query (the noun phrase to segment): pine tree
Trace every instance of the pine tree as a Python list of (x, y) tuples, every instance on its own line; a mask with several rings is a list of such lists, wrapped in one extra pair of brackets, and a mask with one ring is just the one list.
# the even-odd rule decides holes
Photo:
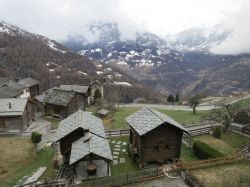
[(175, 102), (179, 102), (179, 94), (177, 93), (175, 98)]

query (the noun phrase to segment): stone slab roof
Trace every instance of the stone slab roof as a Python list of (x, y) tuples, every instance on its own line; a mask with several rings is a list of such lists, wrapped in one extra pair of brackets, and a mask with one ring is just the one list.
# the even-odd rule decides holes
[(54, 141), (56, 142), (78, 129), (81, 128), (84, 130), (89, 131), (90, 137), (89, 141), (84, 141), (84, 137), (81, 138), (72, 143), (72, 146), (70, 158), (70, 164), (72, 164), (92, 153), (103, 158), (107, 159), (112, 160), (112, 156), (108, 140), (107, 141), (106, 136), (103, 125), (102, 120), (96, 117), (90, 112), (85, 112), (81, 110), (78, 110), (78, 111), (68, 117), (60, 122), (55, 137)]
[(7, 84), (7, 86), (12, 88), (18, 91), (19, 91), (23, 90), (27, 87), (17, 82), (11, 82)]
[(103, 158), (110, 160), (112, 160), (112, 155), (109, 144), (108, 140), (100, 137), (93, 134), (91, 134), (89, 141), (85, 142), (83, 137), (73, 143), (72, 146), (70, 158), (70, 165), (89, 155), (90, 154), (94, 154)]
[(8, 98), (4, 99), (0, 99), (0, 116), (21, 116), (23, 113), (25, 109), (28, 99), (26, 98)]
[(2, 86), (4, 87), (0, 87), (0, 98), (11, 98), (20, 96), (21, 94), (19, 91), (13, 88), (6, 86)]
[(32, 78), (28, 77), (29, 78), (25, 78), (18, 81), (18, 83), (19, 83), (27, 87), (29, 87), (39, 84), (39, 81), (36, 80)]
[(61, 90), (68, 91), (73, 91), (79, 93), (86, 94), (88, 92), (89, 86), (85, 86), (73, 85), (60, 85), (59, 89)]
[(46, 103), (62, 106), (67, 106), (73, 97), (74, 97), (75, 93), (76, 92), (72, 92), (56, 89), (58, 88), (53, 88), (55, 89), (50, 89), (49, 91), (45, 93), (43, 100)]
[(184, 131), (187, 131), (184, 127), (174, 120), (168, 116), (149, 107), (143, 107), (143, 108), (126, 118), (127, 123), (141, 136), (145, 134), (163, 124), (169, 125), (170, 124)]
[(57, 132), (55, 136), (55, 141), (59, 141), (62, 138), (76, 130), (76, 129), (81, 128), (89, 131), (99, 136), (106, 138), (106, 136), (103, 125), (102, 120), (94, 116), (93, 116), (91, 112), (85, 112), (81, 110), (78, 110), (78, 111), (74, 113), (60, 122), (59, 125)]

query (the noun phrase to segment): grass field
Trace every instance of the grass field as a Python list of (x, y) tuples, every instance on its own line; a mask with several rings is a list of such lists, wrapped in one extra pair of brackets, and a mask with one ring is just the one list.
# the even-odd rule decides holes
[(240, 106), (241, 107), (243, 108), (250, 107), (250, 98), (248, 98), (246, 99), (241, 100), (238, 102)]
[(192, 111), (172, 110), (156, 109), (159, 111), (170, 116), (171, 117), (181, 124), (183, 125), (192, 124), (194, 122), (198, 122), (204, 119), (208, 116), (209, 112), (210, 111), (197, 111), (197, 113), (195, 114), (192, 113)]
[(211, 135), (204, 135), (195, 137), (195, 140), (200, 140), (207, 143), (221, 152), (221, 153), (226, 154), (230, 154), (232, 153), (238, 148), (245, 145), (250, 142), (250, 139), (236, 133), (228, 131), (227, 133), (223, 133), (220, 139), (218, 139), (214, 137)]
[(0, 186), (3, 187), (13, 186), (21, 179), (25, 176), (31, 175), (35, 171), (40, 167), (45, 166), (49, 168), (42, 177), (47, 178), (51, 178), (55, 173), (52, 167), (51, 162), (53, 158), (54, 152), (51, 148), (46, 149), (37, 153), (35, 153), (33, 145), (29, 138), (4, 137), (1, 137), (0, 140), (0, 182), (1, 180)]
[(222, 187), (220, 186), (229, 187), (249, 187), (250, 185), (250, 162), (249, 160), (245, 160), (237, 163), (232, 163), (224, 165), (210, 167), (201, 169), (193, 170), (190, 172), (194, 175), (201, 181), (202, 181), (205, 187)]
[[(132, 114), (140, 109), (141, 108), (127, 107), (121, 107), (112, 115), (114, 116), (110, 119), (107, 119), (103, 120), (105, 127), (105, 129), (128, 129), (129, 127), (126, 122), (125, 118)], [(208, 115), (209, 111), (198, 111), (197, 114), (193, 114), (192, 111), (171, 110), (158, 109), (157, 110), (159, 111), (170, 116), (171, 117), (181, 124), (185, 125), (189, 125), (193, 122), (201, 121), (203, 119)]]
[[(137, 171), (138, 169), (136, 165), (129, 156), (127, 152), (123, 153), (124, 152), (120, 152), (119, 157), (120, 158), (125, 158), (126, 162), (124, 163), (119, 164), (115, 165), (111, 164), (111, 170), (112, 176), (124, 174), (128, 172), (130, 172)], [(128, 142), (128, 136), (125, 136), (121, 137), (114, 137), (110, 138), (111, 142), (112, 140), (119, 141)], [(111, 150), (113, 153), (114, 146), (115, 144), (110, 143)]]
[(189, 162), (190, 161), (194, 161), (199, 160), (199, 159), (190, 148), (188, 148), (184, 145), (182, 145), (181, 154), (180, 160), (181, 158), (181, 160)]
[(104, 120), (105, 129), (128, 129), (129, 127), (126, 122), (125, 118), (127, 117), (138, 110), (139, 110), (139, 108), (127, 107), (120, 107), (114, 114), (112, 118), (110, 119)]

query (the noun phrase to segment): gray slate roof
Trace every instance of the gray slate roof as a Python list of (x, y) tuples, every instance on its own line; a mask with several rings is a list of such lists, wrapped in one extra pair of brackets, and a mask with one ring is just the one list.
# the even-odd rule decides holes
[(12, 88), (18, 91), (19, 91), (23, 90), (27, 87), (17, 82), (11, 82), (7, 84), (7, 86)]
[(68, 91), (73, 91), (75, 92), (84, 94), (88, 92), (89, 86), (85, 86), (73, 85), (60, 85), (59, 89), (61, 90)]
[(106, 138), (106, 136), (103, 125), (102, 120), (94, 116), (93, 116), (91, 112), (85, 112), (81, 110), (78, 110), (78, 111), (74, 113), (65, 119), (60, 122), (59, 125), (55, 138), (55, 141), (59, 141), (62, 138), (79, 128), (86, 129), (86, 130), (89, 129), (89, 131), (102, 137)]
[(73, 97), (74, 97), (75, 93), (76, 92), (72, 92), (60, 90), (56, 88), (52, 89), (50, 89), (45, 95), (43, 99), (45, 103), (54, 104), (54, 105), (67, 106)]
[(70, 160), (70, 165), (74, 163), (83, 158), (91, 153), (92, 153), (103, 158), (105, 158), (109, 160), (112, 160), (112, 156), (108, 140), (100, 137), (93, 134), (91, 134), (91, 137), (89, 141), (85, 142), (84, 143), (84, 138), (81, 138), (73, 143), (72, 146)]
[(159, 126), (163, 124), (167, 124), (166, 125), (170, 124), (184, 131), (187, 131), (184, 127), (174, 120), (168, 116), (153, 109), (149, 107), (143, 107), (143, 108), (126, 118), (127, 123), (141, 136), (154, 129)]
[(19, 83), (27, 87), (29, 87), (39, 84), (39, 81), (36, 80), (32, 78), (28, 77), (29, 78), (25, 78), (18, 81), (18, 83)]
[(0, 99), (0, 116), (18, 116), (22, 115), (25, 109), (26, 105), (26, 104), (28, 100), (27, 98), (8, 98), (4, 99)]
[(72, 164), (83, 158), (89, 154), (92, 153), (99, 156), (107, 159), (112, 160), (112, 156), (108, 140), (107, 141), (106, 136), (103, 125), (102, 120), (94, 116), (93, 116), (91, 112), (85, 112), (81, 110), (79, 110), (65, 119), (60, 122), (59, 125), (57, 132), (55, 136), (55, 142), (59, 141), (61, 139), (79, 128), (81, 128), (85, 130), (89, 130), (89, 132), (91, 135), (90, 141), (84, 142), (83, 137), (78, 140), (72, 143), (72, 146), (70, 158), (70, 164)]
[(6, 86), (2, 86), (4, 87), (0, 87), (0, 98), (11, 98), (16, 97), (21, 95), (21, 93), (17, 90), (13, 88)]

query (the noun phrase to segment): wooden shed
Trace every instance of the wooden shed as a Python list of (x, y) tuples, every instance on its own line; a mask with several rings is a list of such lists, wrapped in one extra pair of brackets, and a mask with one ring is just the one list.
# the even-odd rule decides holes
[[(92, 115), (92, 113), (79, 110), (65, 119), (60, 122), (55, 138), (55, 142), (60, 142), (60, 151), (64, 159), (64, 163), (67, 170), (71, 169), (71, 177), (76, 177), (81, 179), (85, 179), (89, 177), (89, 175), (93, 175), (97, 177), (110, 176), (110, 161), (112, 161), (112, 156), (108, 140), (107, 140), (103, 125), (102, 120)], [(92, 173), (87, 172), (91, 171)]]
[(97, 111), (97, 113), (98, 117), (102, 118), (106, 118), (110, 117), (110, 113), (111, 115), (110, 110), (105, 109), (101, 109)]
[(0, 131), (9, 132), (21, 132), (25, 130), (34, 119), (34, 114), (32, 105), (30, 103), (27, 98), (7, 98), (5, 99), (0, 99)]
[(177, 160), (180, 156), (181, 151), (182, 141), (183, 132), (187, 131), (185, 128), (168, 116), (148, 107), (144, 107), (127, 118), (125, 119), (130, 127), (130, 136), (129, 149), (132, 156), (140, 168), (141, 168), (150, 162), (155, 162), (162, 163), (168, 160)]

